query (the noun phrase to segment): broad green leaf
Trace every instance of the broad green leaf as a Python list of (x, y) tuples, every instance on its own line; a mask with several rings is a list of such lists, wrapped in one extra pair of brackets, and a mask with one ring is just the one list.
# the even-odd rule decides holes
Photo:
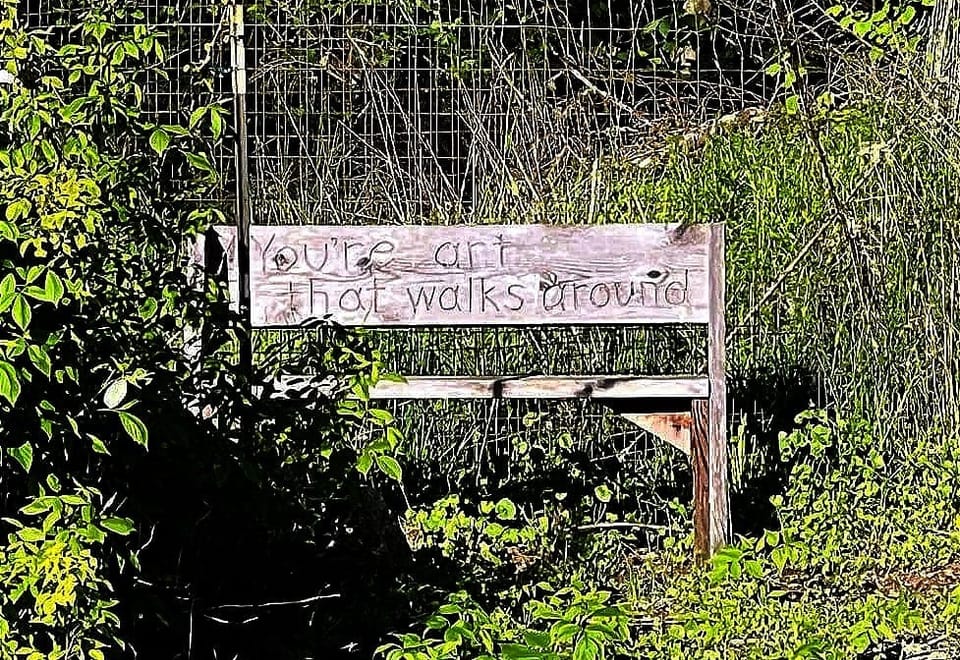
[(17, 534), (24, 542), (36, 542), (44, 540), (46, 537), (45, 533), (40, 529), (29, 527), (25, 527), (17, 532)]
[(5, 361), (0, 360), (0, 395), (7, 399), (11, 405), (15, 405), (21, 391), (21, 387), (16, 368), (11, 364)]
[(504, 498), (496, 503), (495, 509), (497, 517), (503, 520), (513, 520), (516, 516), (516, 507), (511, 500)]
[(51, 361), (49, 356), (45, 349), (36, 345), (29, 345), (27, 349), (28, 356), (36, 368), (48, 378), (50, 377), (51, 371)]
[(372, 408), (367, 411), (369, 415), (382, 424), (389, 424), (393, 422), (394, 418), (390, 412), (382, 409)]
[(192, 129), (196, 126), (206, 113), (208, 110), (208, 106), (202, 106), (197, 108), (191, 113), (188, 124), (189, 128)]
[(5, 218), (9, 221), (14, 221), (27, 216), (31, 207), (30, 202), (26, 199), (21, 198), (14, 201), (7, 205), (5, 212)]
[(598, 656), (599, 647), (594, 641), (587, 637), (582, 637), (577, 643), (574, 649), (573, 656), (573, 660), (595, 660)]
[(219, 110), (215, 108), (211, 108), (210, 113), (211, 129), (214, 139), (219, 139), (222, 133), (223, 124)]
[(48, 270), (45, 277), (44, 288), (48, 299), (54, 303), (58, 303), (64, 294), (64, 285), (60, 277), (55, 272)]
[(369, 453), (361, 454), (357, 460), (357, 468), (360, 473), (364, 475), (368, 474), (369, 471), (373, 463), (373, 459)]
[(606, 503), (610, 502), (612, 495), (612, 491), (608, 486), (604, 485), (600, 485), (594, 488), (594, 493), (597, 499), (601, 502)]
[(16, 288), (16, 281), (13, 273), (8, 273), (0, 282), (0, 295), (7, 295), (13, 293)]
[(158, 306), (156, 299), (149, 297), (144, 300), (144, 301), (139, 310), (139, 314), (143, 320), (148, 320), (156, 313)]
[(185, 152), (185, 156), (188, 162), (195, 168), (213, 176), (216, 176), (216, 171), (210, 162), (206, 155), (192, 152)]
[(11, 313), (14, 321), (22, 330), (26, 330), (30, 323), (32, 316), (32, 312), (29, 303), (24, 295), (17, 295), (13, 300)]
[(96, 436), (88, 434), (91, 441), (91, 445), (93, 450), (97, 453), (109, 455), (110, 453), (106, 446), (100, 438)]
[(134, 528), (133, 522), (130, 518), (112, 517), (107, 517), (100, 522), (100, 526), (114, 533), (122, 535), (127, 535), (131, 533)]
[(501, 646), (501, 653), (503, 658), (510, 660), (538, 660), (542, 657), (541, 653), (520, 644), (504, 643)]
[(37, 515), (48, 511), (53, 507), (53, 497), (37, 497), (20, 509), (20, 513), (27, 515)]
[(399, 482), (402, 478), (402, 470), (398, 462), (392, 456), (382, 455), (376, 458), (376, 462), (378, 467), (385, 475), (394, 480)]
[(108, 408), (113, 409), (118, 407), (126, 397), (127, 393), (127, 381), (124, 379), (119, 379), (110, 384), (105, 391), (103, 398), (104, 405)]
[(147, 447), (148, 441), (148, 431), (146, 425), (137, 417), (125, 411), (117, 411), (124, 429), (133, 440), (142, 446)]
[(8, 448), (7, 453), (19, 463), (25, 472), (29, 473), (31, 469), (33, 460), (33, 447), (29, 442), (25, 442), (17, 448)]
[(170, 135), (174, 135), (183, 136), (189, 135), (189, 130), (177, 124), (165, 124), (160, 127)]
[(149, 139), (150, 146), (156, 151), (158, 155), (162, 155), (167, 148), (170, 142), (170, 137), (168, 133), (161, 128), (157, 128), (152, 133)]

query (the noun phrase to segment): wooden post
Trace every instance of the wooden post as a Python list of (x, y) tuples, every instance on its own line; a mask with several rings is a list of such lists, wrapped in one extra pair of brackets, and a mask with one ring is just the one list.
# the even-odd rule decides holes
[(691, 404), (690, 454), (692, 467), (693, 487), (693, 516), (695, 557), (699, 560), (708, 559), (711, 553), (710, 532), (710, 486), (708, 429), (709, 425), (709, 399), (692, 399)]
[(251, 217), (247, 127), (246, 122), (246, 73), (244, 37), (244, 8), (242, 2), (233, 2), (230, 7), (230, 45), (235, 124), (235, 160), (236, 182), (235, 217), (237, 230), (236, 245), (236, 259), (238, 275), (238, 306), (242, 324), (239, 342), (239, 363), (242, 371), (249, 378), (252, 372), (250, 260), (250, 233)]
[(709, 477), (709, 549), (711, 554), (722, 546), (730, 543), (732, 537), (728, 485), (728, 458), (726, 402), (725, 349), (726, 332), (724, 308), (725, 304), (725, 243), (724, 224), (710, 225), (709, 252), (709, 275), (708, 374), (710, 386), (707, 438), (708, 442), (707, 470)]

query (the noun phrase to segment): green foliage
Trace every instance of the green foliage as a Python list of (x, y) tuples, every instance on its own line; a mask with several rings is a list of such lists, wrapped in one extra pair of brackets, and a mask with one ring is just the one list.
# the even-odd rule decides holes
[[(170, 208), (158, 202), (157, 170), (171, 159), (205, 162), (206, 156), (197, 149), (200, 126), (195, 133), (177, 125), (154, 126), (141, 111), (142, 82), (163, 55), (158, 34), (145, 26), (142, 14), (129, 13), (120, 2), (109, 2), (78, 12), (71, 32), (22, 29), (16, 1), (4, 0), (0, 17), (0, 60), (15, 83), (0, 86), (0, 395), (0, 443), (8, 460), (0, 461), (0, 479), (19, 516), (4, 519), (13, 529), (0, 551), (0, 641), (6, 657), (51, 658), (104, 658), (104, 649), (120, 643), (109, 579), (132, 558), (118, 537), (134, 534), (133, 522), (104, 504), (95, 484), (113, 488), (104, 456), (131, 440), (146, 449), (149, 434), (142, 399), (178, 399), (189, 376), (178, 356), (184, 332), (197, 321), (205, 296), (192, 290), (178, 268), (176, 241), (217, 216), (211, 209), (171, 210), (181, 195), (169, 195)], [(196, 170), (198, 187), (211, 184), (210, 172)], [(148, 137), (156, 158), (141, 149)], [(207, 117), (219, 112), (217, 105), (204, 106)], [(153, 136), (160, 129), (167, 137), (162, 146)], [(72, 492), (61, 491), (60, 482), (76, 484)], [(152, 301), (151, 314), (143, 315), (145, 301)]]
[(411, 660), (471, 657), (481, 659), (507, 658), (519, 660), (596, 660), (613, 657), (626, 652), (631, 633), (627, 625), (628, 613), (622, 606), (610, 604), (610, 592), (586, 589), (578, 580), (569, 586), (558, 590), (546, 583), (537, 584), (538, 590), (546, 595), (527, 601), (519, 621), (500, 609), (488, 613), (464, 592), (455, 593), (428, 618), (422, 635), (410, 633), (397, 636), (397, 641), (378, 648), (378, 655), (388, 660)]
[(102, 547), (109, 533), (126, 534), (132, 530), (130, 520), (117, 517), (103, 517), (104, 504), (98, 490), (79, 487), (70, 492), (62, 492), (55, 477), (47, 478), (47, 487), (20, 509), (21, 518), (5, 520), (14, 529), (0, 548), (0, 608), (0, 656), (14, 658), (28, 658), (32, 660), (70, 658), (103, 658), (106, 649), (122, 642), (113, 636), (119, 622), (112, 609), (116, 604), (105, 570)]
[(866, 10), (859, 7), (840, 4), (832, 5), (825, 10), (826, 14), (837, 20), (839, 26), (869, 46), (869, 55), (872, 60), (878, 60), (888, 52), (914, 53), (922, 35), (913, 25), (919, 7), (933, 7), (935, 0), (925, 0), (902, 2), (892, 2), (888, 0), (877, 8)]
[[(742, 334), (731, 336), (728, 372), (747, 379), (767, 365), (793, 365), (823, 376), (834, 407), (800, 413), (790, 431), (770, 434), (767, 446), (751, 424), (732, 440), (735, 489), (782, 466), (783, 483), (771, 486), (776, 528), (739, 539), (702, 567), (692, 562), (692, 538), (664, 528), (659, 548), (627, 554), (627, 561), (610, 561), (612, 547), (637, 547), (629, 533), (596, 524), (593, 543), (572, 543), (572, 518), (558, 515), (535, 537), (540, 548), (564, 548), (566, 555), (519, 576), (509, 589), (490, 589), (498, 565), (482, 555), (486, 527), (501, 522), (487, 509), (471, 506), (467, 497), (450, 496), (407, 513), (417, 548), (433, 547), (455, 562), (466, 592), (479, 599), (493, 652), (482, 645), (444, 647), (440, 631), (453, 624), (435, 621), (439, 631), (408, 633), (382, 649), (396, 657), (506, 657), (507, 644), (523, 644), (523, 633), (547, 634), (550, 626), (524, 618), (525, 605), (540, 599), (536, 583), (564, 584), (574, 571), (597, 573), (592, 589), (612, 589), (623, 601), (630, 641), (619, 654), (633, 658), (863, 658), (910, 639), (955, 639), (960, 511), (956, 497), (960, 448), (950, 421), (956, 418), (956, 357), (952, 300), (958, 253), (954, 196), (957, 172), (940, 157), (935, 122), (910, 104), (887, 100), (881, 105), (861, 103), (809, 111), (775, 113), (707, 136), (702, 150), (679, 138), (663, 156), (594, 172), (580, 184), (593, 189), (592, 215), (598, 222), (726, 220), (728, 230), (728, 316)], [(573, 218), (586, 212), (574, 199), (557, 200)], [(593, 483), (589, 489), (601, 504), (609, 494)], [(957, 654), (955, 642), (945, 641), (944, 658)], [(522, 472), (528, 454), (511, 454)], [(488, 565), (486, 580), (470, 568)], [(551, 453), (536, 466), (553, 467)], [(790, 416), (807, 403), (800, 398)]]

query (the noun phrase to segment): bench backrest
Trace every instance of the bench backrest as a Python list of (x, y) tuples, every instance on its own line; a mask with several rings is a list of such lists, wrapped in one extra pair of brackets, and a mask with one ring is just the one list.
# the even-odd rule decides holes
[[(711, 323), (711, 299), (723, 292), (711, 292), (711, 270), (722, 278), (722, 261), (711, 250), (711, 237), (722, 248), (722, 225), (640, 225), (556, 226), (530, 225), (434, 226), (253, 226), (250, 239), (251, 317), (252, 327), (286, 327), (325, 317), (347, 326), (607, 325), (614, 324)], [(233, 228), (217, 228), (230, 256), (233, 246)]]

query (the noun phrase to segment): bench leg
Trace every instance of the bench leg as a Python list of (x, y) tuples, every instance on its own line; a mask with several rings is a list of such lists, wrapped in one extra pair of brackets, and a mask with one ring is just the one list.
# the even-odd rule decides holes
[(728, 463), (725, 430), (725, 420), (711, 419), (711, 408), (709, 399), (694, 399), (691, 404), (690, 455), (692, 460), (695, 552), (698, 559), (707, 559), (721, 547), (731, 542), (728, 484)]
[(710, 488), (708, 427), (709, 410), (708, 399), (694, 399), (691, 404), (690, 453), (692, 467), (693, 489), (693, 506), (694, 548), (696, 559), (701, 560), (708, 559), (711, 553), (710, 542)]

